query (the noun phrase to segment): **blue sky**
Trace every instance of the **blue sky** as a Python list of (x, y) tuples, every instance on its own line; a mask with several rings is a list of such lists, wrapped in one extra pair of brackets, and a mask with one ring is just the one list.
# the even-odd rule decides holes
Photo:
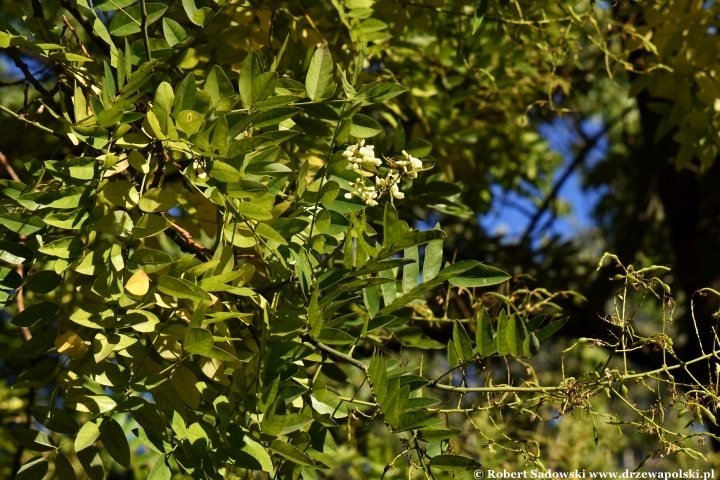
[[(558, 198), (572, 206), (572, 214), (555, 219), (547, 232), (552, 235), (558, 235), (565, 239), (571, 238), (581, 231), (594, 225), (593, 210), (604, 192), (598, 189), (582, 189), (582, 169), (576, 169), (559, 191)], [(537, 208), (532, 202), (512, 192), (503, 192), (501, 187), (495, 185), (492, 189), (495, 198), (493, 210), (479, 218), (480, 224), (490, 233), (504, 233), (506, 242), (511, 243), (517, 241), (530, 223), (529, 211), (533, 215)], [(582, 143), (582, 139), (572, 126), (572, 119), (558, 118), (552, 122), (540, 125), (538, 131), (549, 143), (552, 150), (561, 154), (564, 160), (563, 168), (558, 171), (557, 177), (574, 158), (574, 152)], [(608, 149), (608, 138), (602, 137), (590, 152), (585, 161), (585, 167), (593, 166), (604, 157)], [(591, 137), (600, 132), (604, 125), (600, 117), (583, 121), (580, 126), (585, 135)], [(546, 212), (536, 226), (542, 226), (550, 216)], [(520, 206), (520, 208), (511, 207), (507, 204)]]

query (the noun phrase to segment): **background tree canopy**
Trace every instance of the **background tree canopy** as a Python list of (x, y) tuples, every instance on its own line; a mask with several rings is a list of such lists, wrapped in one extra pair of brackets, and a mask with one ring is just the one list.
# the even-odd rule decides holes
[(0, 326), (0, 478), (61, 478), (469, 478), (473, 470), (709, 470), (720, 465), (716, 453), (720, 344), (716, 332), (720, 295), (719, 100), (717, 3), (694, 1), (461, 1), (27, 0), (0, 5), (0, 299), (4, 304)]

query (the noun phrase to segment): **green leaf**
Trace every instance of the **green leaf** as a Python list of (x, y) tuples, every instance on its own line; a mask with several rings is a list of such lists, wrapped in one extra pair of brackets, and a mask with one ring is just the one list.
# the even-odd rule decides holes
[(238, 182), (241, 180), (242, 176), (238, 170), (226, 163), (216, 160), (211, 163), (210, 171), (208, 172), (211, 177), (221, 182), (230, 183)]
[(85, 247), (81, 239), (75, 236), (58, 239), (43, 246), (37, 249), (38, 251), (47, 255), (65, 259), (77, 258), (82, 255)]
[(239, 90), (243, 103), (249, 107), (251, 107), (255, 97), (253, 90), (253, 85), (255, 81), (261, 74), (260, 61), (256, 52), (252, 49), (250, 49), (243, 63), (239, 80)]
[[(57, 475), (59, 480), (76, 480), (77, 478), (73, 467), (71, 463), (62, 453), (58, 452), (55, 461), (55, 471)], [(36, 478), (41, 478), (39, 477), (33, 477)]]
[(379, 329), (397, 319), (397, 317), (388, 315), (378, 316), (369, 321), (366, 334), (372, 331)]
[(0, 260), (13, 264), (19, 265), (33, 258), (33, 252), (26, 246), (16, 242), (6, 241), (2, 240), (0, 243)]
[[(414, 411), (406, 412), (400, 415), (397, 424), (397, 428), (394, 429), (395, 432), (405, 431), (417, 428), (428, 424), (428, 422), (435, 417), (435, 412), (424, 410), (418, 410)], [(407, 386), (404, 386), (405, 389)]]
[(311, 467), (315, 467), (314, 463), (307, 455), (297, 448), (287, 443), (280, 440), (273, 440), (269, 447), (270, 450), (290, 461), (296, 464)]
[(355, 343), (356, 339), (347, 333), (341, 330), (332, 328), (322, 328), (317, 338), (321, 342), (330, 345), (346, 345)]
[(261, 470), (269, 473), (273, 471), (273, 464), (269, 454), (263, 445), (258, 442), (249, 435), (244, 434), (238, 438), (232, 434), (230, 441), (232, 448), (228, 450), (228, 455), (234, 460), (237, 467), (246, 468), (252, 470)]
[(112, 11), (126, 8), (133, 5), (137, 0), (97, 0), (99, 1), (93, 2), (93, 6), (99, 10), (104, 11)]
[(58, 308), (56, 304), (51, 302), (41, 302), (27, 308), (13, 317), (11, 321), (12, 324), (20, 327), (29, 327), (27, 328), (38, 326), (48, 322), (56, 315)]
[(113, 328), (118, 321), (112, 309), (104, 304), (94, 303), (81, 305), (69, 318), (74, 322), (78, 324), (89, 328), (96, 329)]
[(272, 95), (279, 79), (277, 72), (271, 71), (260, 74), (253, 80), (251, 96), (253, 103), (257, 101), (264, 100)]
[(189, 135), (193, 135), (199, 132), (204, 123), (205, 119), (203, 115), (193, 110), (182, 110), (177, 116), (178, 126), (181, 130)]
[(455, 321), (453, 327), (453, 339), (461, 361), (466, 362), (473, 358), (473, 354), (472, 347), (470, 341), (470, 339), (462, 323), (458, 321)]
[(123, 237), (131, 234), (134, 226), (132, 220), (127, 212), (120, 210), (115, 210), (108, 213), (92, 224), (91, 230), (110, 235)]
[(401, 85), (396, 83), (379, 83), (369, 89), (358, 96), (357, 98), (363, 100), (363, 105), (368, 105), (376, 103), (384, 102), (401, 94), (407, 91), (407, 89)]
[(171, 47), (174, 46), (183, 41), (188, 37), (184, 29), (180, 24), (173, 20), (168, 18), (163, 18), (163, 33), (165, 39)]
[(69, 230), (76, 230), (82, 228), (85, 222), (90, 217), (86, 209), (79, 209), (77, 210), (65, 213), (53, 213), (46, 216), (43, 219), (46, 224), (59, 228)]
[(405, 148), (406, 152), (417, 158), (421, 158), (429, 155), (432, 149), (432, 144), (428, 141), (424, 139), (414, 139), (407, 143)]
[(105, 480), (105, 470), (102, 462), (95, 447), (89, 447), (77, 453), (77, 457), (90, 480)]
[(258, 235), (267, 239), (278, 243), (282, 245), (288, 245), (287, 241), (276, 231), (268, 225), (263, 223), (258, 223), (255, 230)]
[(332, 75), (333, 71), (333, 63), (331, 55), (327, 45), (322, 44), (315, 52), (312, 58), (310, 66), (307, 75), (305, 85), (308, 97), (314, 102), (322, 100), (325, 93), (328, 88), (333, 81)]
[(562, 328), (568, 321), (569, 317), (565, 317), (555, 321), (547, 325), (541, 329), (535, 332), (538, 342), (542, 343), (542, 342)]
[[(144, 248), (135, 251), (128, 261), (127, 269), (131, 271), (135, 271), (141, 269), (147, 273), (152, 273), (160, 271), (173, 262), (172, 258), (167, 252), (152, 249)], [(89, 275), (93, 273), (85, 273)]]
[(461, 433), (461, 430), (453, 428), (432, 427), (428, 427), (418, 431), (418, 438), (424, 441), (429, 442), (438, 442), (444, 440), (448, 440), (457, 436)]
[(462, 472), (470, 470), (474, 470), (479, 468), (482, 466), (478, 462), (469, 458), (455, 455), (438, 455), (430, 458), (430, 467), (443, 471), (456, 472)]
[(472, 32), (473, 36), (475, 34), (481, 25), (488, 7), (489, 0), (477, 0), (477, 1), (473, 17)]
[(59, 408), (50, 409), (50, 407), (40, 406), (36, 406), (31, 409), (34, 418), (44, 426), (50, 430), (60, 433), (75, 435), (79, 429), (77, 422), (71, 414)]
[(161, 292), (176, 298), (182, 298), (191, 300), (193, 303), (204, 302), (210, 302), (210, 297), (206, 292), (196, 285), (184, 279), (179, 279), (164, 275), (158, 278), (156, 284), (156, 288)]
[(76, 453), (93, 445), (100, 437), (100, 425), (94, 421), (88, 420), (81, 428), (76, 436), (74, 445)]
[(253, 121), (253, 126), (260, 128), (275, 125), (302, 112), (301, 109), (293, 107), (282, 107), (280, 108), (275, 108), (261, 113), (256, 116)]
[(46, 227), (45, 222), (37, 216), (21, 213), (8, 213), (0, 215), (0, 224), (12, 231), (20, 235), (31, 235)]
[(136, 223), (132, 231), (132, 235), (134, 239), (140, 239), (156, 235), (170, 227), (171, 222), (161, 215), (148, 214), (144, 214)]
[(28, 450), (39, 452), (44, 452), (53, 450), (56, 448), (53, 439), (49, 435), (33, 429), (20, 427), (22, 428), (13, 428), (9, 430), (11, 435), (15, 438), (15, 440)]
[(216, 65), (215, 65), (210, 72), (207, 78), (203, 89), (208, 92), (214, 105), (215, 105), (228, 98), (235, 93), (232, 83), (230, 82), (222, 68)]
[(131, 209), (138, 204), (140, 197), (138, 192), (134, 185), (131, 182), (124, 180), (108, 183), (102, 191), (102, 195), (112, 204), (127, 210)]
[(13, 388), (41, 388), (55, 376), (59, 369), (58, 361), (54, 359), (48, 359), (41, 362), (19, 376), (17, 381), (13, 386)]
[(495, 351), (493, 339), (493, 331), (492, 322), (488, 313), (484, 308), (481, 313), (478, 314), (478, 323), (476, 329), (476, 341), (478, 353), (481, 357), (486, 357), (490, 355)]
[(38, 204), (46, 207), (60, 209), (75, 209), (81, 206), (85, 207), (93, 194), (93, 189), (89, 187), (70, 187), (62, 188), (42, 195), (33, 200)]
[(29, 459), (16, 473), (15, 480), (40, 480), (44, 478), (48, 470), (48, 463), (47, 458), (40, 456)]
[(458, 367), (460, 363), (458, 358), (457, 351), (455, 347), (455, 343), (450, 339), (447, 346), (447, 358), (448, 364), (451, 369)]
[(482, 287), (494, 285), (501, 283), (509, 279), (510, 275), (496, 268), (481, 264), (470, 270), (450, 280), (450, 283), (455, 286), (467, 288), (478, 287)]
[(111, 418), (105, 418), (101, 424), (99, 429), (100, 437), (104, 447), (113, 459), (125, 468), (129, 468), (130, 464), (130, 451), (128, 442), (125, 433), (119, 423), (115, 420)]
[(352, 125), (350, 128), (350, 134), (358, 138), (367, 138), (377, 136), (382, 130), (381, 125), (375, 120), (365, 115), (357, 114), (352, 119)]
[[(381, 316), (392, 312), (406, 305), (412, 301), (446, 281), (474, 267), (478, 263), (474, 261), (463, 261), (452, 265), (444, 269), (434, 278), (428, 282), (424, 282), (413, 289), (408, 293), (397, 298), (379, 312)], [(421, 232), (424, 233), (431, 233), (429, 232)]]
[(201, 394), (196, 385), (197, 383), (197, 379), (191, 370), (185, 367), (180, 366), (173, 371), (170, 378), (170, 382), (173, 387), (182, 401), (192, 409), (198, 409), (201, 401)]
[(308, 324), (310, 328), (310, 332), (313, 338), (318, 338), (322, 328), (322, 317), (320, 309), (318, 303), (318, 289), (316, 288), (313, 292), (311, 296), (310, 302), (308, 308)]
[(44, 271), (40, 271), (32, 274), (27, 277), (25, 283), (25, 288), (33, 292), (41, 294), (46, 294), (56, 289), (62, 281), (62, 276), (50, 270), (46, 270)]
[(237, 205), (237, 210), (242, 216), (252, 220), (256, 220), (261, 221), (270, 220), (273, 218), (271, 213), (259, 206), (253, 203), (249, 202), (242, 202)]
[[(441, 268), (443, 252), (443, 240), (432, 240), (426, 245), (423, 268), (423, 281), (428, 281), (433, 279), (437, 275)], [(440, 230), (439, 222), (435, 227), (436, 230)]]
[(178, 205), (175, 195), (169, 191), (161, 188), (153, 188), (146, 191), (139, 200), (138, 205), (140, 209), (145, 212), (161, 212), (166, 211)]
[(505, 356), (511, 353), (509, 347), (507, 340), (508, 336), (508, 319), (504, 310), (501, 310), (498, 316), (497, 325), (497, 333), (496, 338), (498, 355)]
[(418, 285), (419, 277), (419, 253), (416, 245), (404, 250), (404, 258), (413, 261), (403, 266), (403, 293), (407, 293), (409, 292)]
[(148, 475), (147, 480), (170, 480), (172, 476), (172, 472), (170, 468), (166, 462), (166, 457), (160, 456), (156, 461), (152, 469)]
[(189, 353), (207, 356), (213, 346), (213, 336), (209, 331), (201, 328), (188, 328), (185, 333), (183, 344), (183, 348)]
[(508, 350), (514, 356), (519, 356), (523, 354), (522, 347), (527, 335), (527, 333), (524, 322), (518, 314), (514, 314), (509, 317), (507, 322), (506, 339)]
[[(113, 17), (108, 27), (110, 34), (117, 36), (126, 36), (141, 32), (141, 21), (142, 19), (141, 6), (137, 5), (126, 8), (117, 12)], [(150, 25), (161, 18), (167, 9), (166, 5), (158, 3), (147, 3), (146, 8), (147, 14), (146, 25)]]

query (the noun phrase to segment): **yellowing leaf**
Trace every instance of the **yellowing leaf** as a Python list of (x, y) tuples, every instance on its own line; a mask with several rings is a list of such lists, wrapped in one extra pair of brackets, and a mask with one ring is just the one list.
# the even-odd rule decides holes
[(82, 339), (72, 331), (70, 329), (55, 340), (55, 345), (58, 353), (64, 354), (70, 357), (79, 357), (83, 355), (87, 352), (88, 348)]
[(142, 270), (138, 270), (127, 282), (125, 285), (125, 290), (131, 294), (137, 296), (144, 296), (148, 292), (150, 284), (149, 278), (147, 274)]

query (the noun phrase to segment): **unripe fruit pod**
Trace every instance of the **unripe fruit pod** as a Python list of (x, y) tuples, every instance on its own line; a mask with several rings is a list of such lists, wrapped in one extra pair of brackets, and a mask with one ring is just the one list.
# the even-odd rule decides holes
[(716, 419), (714, 415), (710, 411), (710, 410), (703, 406), (700, 406), (700, 409), (705, 416), (714, 424), (717, 425)]
[(540, 348), (540, 343), (535, 334), (534, 333), (530, 333), (529, 350), (530, 352), (533, 356), (537, 354)]
[(607, 387), (605, 387), (604, 390), (608, 398), (612, 397), (611, 396), (611, 392), (609, 388)]
[(621, 391), (623, 395), (623, 396), (627, 397), (628, 395), (628, 388), (623, 384), (621, 387)]

